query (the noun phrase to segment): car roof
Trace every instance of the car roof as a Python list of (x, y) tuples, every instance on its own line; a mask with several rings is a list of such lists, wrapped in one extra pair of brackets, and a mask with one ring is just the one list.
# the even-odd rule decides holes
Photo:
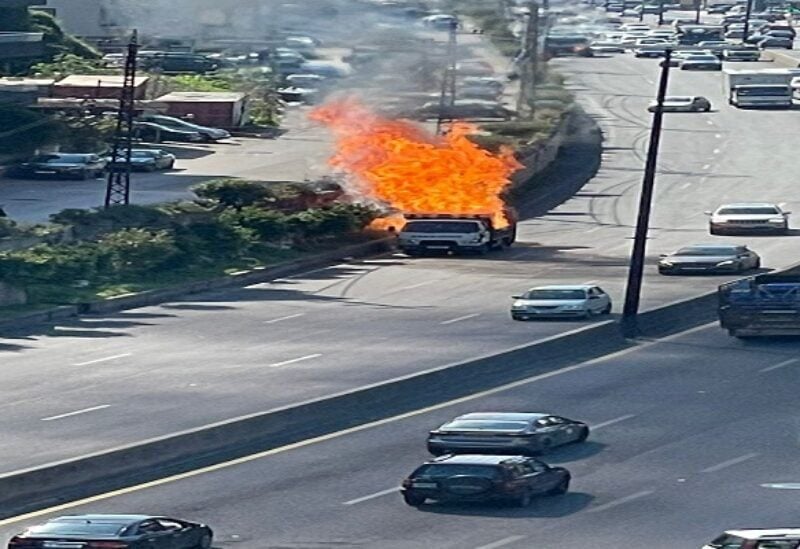
[(82, 515), (70, 515), (60, 516), (49, 520), (48, 522), (75, 521), (105, 522), (118, 523), (126, 523), (130, 524), (148, 519), (157, 518), (151, 515), (123, 514), (86, 514)]
[(743, 248), (747, 246), (738, 244), (723, 244), (714, 243), (710, 244), (693, 244), (684, 246), (679, 249), (709, 248), (712, 249), (716, 248), (718, 249)]
[(595, 285), (585, 284), (576, 284), (574, 285), (555, 285), (537, 286), (530, 289), (532, 290), (587, 290), (595, 287)]
[(777, 205), (773, 203), (765, 203), (753, 202), (751, 203), (733, 203), (720, 205), (717, 209), (728, 208), (738, 208), (761, 207), (777, 207)]
[(759, 539), (765, 537), (783, 537), (787, 536), (800, 537), (800, 528), (755, 528), (751, 529), (747, 529), (729, 530), (724, 533), (741, 537), (748, 539)]
[(519, 455), (515, 456), (501, 455), (457, 454), (459, 455), (449, 455), (441, 456), (428, 462), (431, 463), (437, 463), (479, 465), (498, 465), (504, 463), (522, 461), (528, 459), (526, 456)]
[(547, 413), (526, 413), (504, 412), (481, 412), (465, 414), (457, 417), (452, 421), (459, 420), (496, 420), (519, 421), (534, 421), (546, 416), (552, 415)]

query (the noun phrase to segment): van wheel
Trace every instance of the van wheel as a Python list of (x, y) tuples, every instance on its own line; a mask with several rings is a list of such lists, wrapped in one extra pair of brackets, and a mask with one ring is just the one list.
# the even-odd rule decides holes
[(406, 492), (403, 495), (404, 500), (407, 505), (414, 507), (418, 507), (424, 504), (427, 498), (418, 494)]
[(570, 478), (564, 478), (558, 485), (549, 492), (550, 495), (560, 495), (564, 494), (568, 491), (570, 482)]

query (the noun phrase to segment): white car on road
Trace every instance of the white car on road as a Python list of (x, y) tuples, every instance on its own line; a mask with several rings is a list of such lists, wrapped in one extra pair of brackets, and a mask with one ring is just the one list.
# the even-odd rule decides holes
[(789, 216), (791, 212), (783, 210), (779, 205), (767, 203), (735, 203), (722, 205), (713, 211), (705, 211), (706, 215), (710, 215), (709, 226), (709, 231), (711, 235), (732, 234), (767, 233), (787, 234), (789, 230)]
[(612, 307), (610, 296), (597, 286), (582, 284), (580, 285), (555, 285), (535, 287), (521, 295), (512, 296), (514, 300), (511, 310), (511, 315), (514, 320), (526, 320), (536, 318), (571, 317), (576, 318), (589, 318), (595, 315), (601, 315), (610, 314)]

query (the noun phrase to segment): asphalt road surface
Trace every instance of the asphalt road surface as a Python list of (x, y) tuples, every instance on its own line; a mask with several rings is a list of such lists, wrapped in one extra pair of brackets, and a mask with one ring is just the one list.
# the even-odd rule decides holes
[[(698, 547), (725, 529), (744, 526), (790, 526), (797, 523), (796, 501), (800, 470), (797, 461), (799, 427), (796, 411), (800, 342), (788, 340), (740, 342), (713, 326), (698, 329), (474, 397), (307, 443), (213, 471), (20, 520), (0, 521), (0, 540), (48, 515), (82, 512), (144, 512), (181, 516), (209, 523), (217, 532), (217, 547), (251, 549), (339, 547), (488, 549), (492, 548), (581, 549), (587, 547), (670, 549)], [(550, 463), (566, 466), (574, 475), (570, 493), (562, 496), (540, 498), (527, 509), (500, 506), (427, 504), (418, 510), (405, 506), (396, 490), (402, 478), (428, 457), (424, 446), (426, 432), (454, 416), (471, 411), (514, 411), (552, 411), (589, 422), (594, 428), (588, 443), (556, 449), (543, 458)]]
[[(657, 62), (624, 56), (590, 59), (560, 59), (556, 61), (583, 105), (605, 129), (604, 163), (597, 175), (572, 199), (543, 216), (521, 223), (519, 244), (506, 253), (481, 257), (411, 259), (398, 255), (345, 264), (285, 280), (107, 316), (86, 317), (0, 341), (0, 383), (4, 390), (0, 439), (14, 442), (0, 447), (2, 473), (303, 400), (498, 351), (576, 328), (581, 322), (512, 322), (509, 317), (510, 296), (537, 284), (595, 282), (607, 289), (620, 307), (650, 119), (645, 109), (655, 89)], [(658, 254), (694, 242), (746, 242), (762, 254), (766, 268), (797, 262), (797, 237), (709, 238), (703, 211), (727, 201), (751, 200), (785, 202), (795, 210), (795, 142), (800, 134), (799, 111), (740, 111), (723, 104), (720, 73), (674, 71), (670, 89), (673, 94), (706, 94), (716, 109), (709, 114), (668, 114), (663, 138), (643, 303), (647, 308), (710, 290), (727, 277), (659, 277), (652, 266)], [(567, 157), (561, 167), (566, 172), (579, 169), (577, 157)]]

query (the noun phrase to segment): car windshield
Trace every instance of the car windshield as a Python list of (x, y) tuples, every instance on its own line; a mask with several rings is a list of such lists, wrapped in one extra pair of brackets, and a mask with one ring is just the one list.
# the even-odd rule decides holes
[(774, 207), (743, 207), (741, 208), (723, 208), (718, 210), (717, 214), (722, 215), (774, 215), (780, 213), (778, 209)]
[(479, 232), (479, 225), (475, 222), (445, 221), (409, 221), (403, 229), (403, 232), (428, 233), (445, 233), (449, 234), (472, 233)]
[(525, 429), (528, 425), (526, 422), (518, 421), (477, 420), (455, 420), (443, 426), (443, 429), (454, 430), (481, 430), (504, 431), (516, 431)]
[[(138, 158), (151, 158), (157, 156), (157, 155), (158, 154), (153, 151), (132, 151), (131, 153), (131, 157)], [(121, 156), (124, 156), (124, 153), (121, 153)]]
[(736, 89), (736, 94), (743, 96), (779, 96), (781, 97), (789, 95), (789, 86), (781, 86), (769, 87), (763, 86), (765, 87), (740, 87)]
[(448, 478), (453, 476), (462, 475), (487, 478), (492, 479), (498, 479), (501, 477), (500, 470), (496, 467), (492, 466), (465, 464), (426, 464), (421, 467), (414, 473), (413, 478), (425, 477), (430, 478)]
[(60, 520), (46, 523), (42, 525), (31, 528), (28, 532), (38, 535), (59, 535), (82, 536), (115, 536), (128, 526), (126, 523), (99, 521), (79, 520)]
[(524, 294), (523, 298), (533, 300), (576, 300), (585, 299), (586, 295), (584, 290), (560, 289), (534, 289)]
[(677, 251), (675, 255), (682, 256), (721, 256), (736, 255), (737, 251), (735, 247), (686, 247), (688, 248), (683, 248)]
[(87, 161), (87, 157), (80, 155), (73, 155), (66, 154), (62, 155), (43, 155), (35, 157), (30, 162), (43, 163), (84, 163)]

